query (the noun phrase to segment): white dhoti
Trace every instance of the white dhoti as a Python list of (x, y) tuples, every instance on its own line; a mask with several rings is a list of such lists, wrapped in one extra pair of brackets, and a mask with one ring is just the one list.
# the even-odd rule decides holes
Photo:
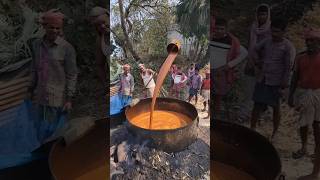
[(320, 122), (320, 89), (313, 90), (311, 89), (304, 89), (298, 88), (295, 93), (294, 98), (294, 103), (295, 107), (299, 110), (299, 115), (300, 113), (299, 119), (300, 127), (303, 127), (311, 125), (316, 121), (316, 122)]
[(148, 98), (153, 97), (153, 95), (155, 87), (151, 87), (146, 89), (147, 97)]
[(204, 99), (204, 101), (206, 101), (210, 100), (210, 90), (205, 90), (207, 89), (203, 90), (202, 91), (202, 95)]

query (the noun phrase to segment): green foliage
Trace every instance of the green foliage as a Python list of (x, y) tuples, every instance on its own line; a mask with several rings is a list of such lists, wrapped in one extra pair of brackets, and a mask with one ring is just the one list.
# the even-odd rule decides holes
[(142, 54), (148, 54), (157, 55), (162, 54), (165, 52), (167, 37), (166, 39), (167, 28), (165, 28), (169, 26), (169, 22), (164, 22), (165, 16), (160, 16), (156, 19), (152, 19), (148, 20), (145, 24), (148, 28), (144, 33), (144, 36), (142, 40), (141, 51)]
[[(135, 51), (141, 56), (148, 54), (160, 54), (165, 52), (166, 42), (166, 36), (167, 28), (172, 20), (173, 14), (167, 1), (151, 0), (129, 0), (124, 2), (125, 16), (125, 21), (126, 31), (128, 32), (130, 40), (133, 44)], [(115, 39), (115, 43), (119, 46), (123, 48), (127, 49), (125, 41), (125, 37), (122, 29), (120, 23), (120, 16), (118, 3), (111, 7), (112, 8), (113, 26), (111, 27)]]
[(202, 39), (203, 37), (207, 37), (209, 28), (209, 16), (210, 12), (209, 5), (209, 0), (181, 0), (179, 4), (178, 3), (176, 12), (177, 16), (177, 21), (180, 26), (182, 34), (187, 37), (192, 37), (194, 36), (198, 38), (196, 39)]

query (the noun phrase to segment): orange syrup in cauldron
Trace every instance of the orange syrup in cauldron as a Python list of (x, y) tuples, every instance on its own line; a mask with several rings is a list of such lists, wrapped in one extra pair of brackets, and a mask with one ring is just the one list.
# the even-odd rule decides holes
[(157, 110), (153, 112), (153, 118), (152, 122), (151, 127), (149, 126), (150, 112), (148, 112), (142, 113), (134, 117), (130, 120), (131, 123), (141, 128), (147, 129), (162, 130), (175, 129), (183, 127), (187, 125), (192, 122), (191, 118), (183, 114), (172, 111), (169, 111)]

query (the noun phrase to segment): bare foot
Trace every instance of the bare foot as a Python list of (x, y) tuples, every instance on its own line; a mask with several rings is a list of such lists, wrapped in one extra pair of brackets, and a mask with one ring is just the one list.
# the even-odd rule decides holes
[(319, 180), (320, 177), (316, 175), (310, 174), (312, 175), (303, 176), (298, 178), (298, 180)]

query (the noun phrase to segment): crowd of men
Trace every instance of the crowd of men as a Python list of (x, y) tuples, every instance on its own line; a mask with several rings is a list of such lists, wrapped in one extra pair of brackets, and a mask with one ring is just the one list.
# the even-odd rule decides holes
[[(205, 73), (205, 75), (203, 78), (199, 73), (199, 67), (192, 63), (190, 67), (187, 70), (187, 74), (182, 71), (182, 67), (180, 67), (175, 64), (172, 65), (169, 74), (170, 83), (169, 92), (169, 96), (175, 98), (183, 100), (190, 102), (194, 97), (195, 101), (195, 106), (198, 102), (198, 95), (201, 94), (204, 99), (203, 105), (204, 107), (203, 112), (207, 110), (208, 115), (204, 118), (209, 118), (210, 116), (209, 108), (207, 109), (207, 104), (210, 104), (210, 72), (208, 69)], [(123, 66), (123, 72), (120, 76), (120, 88), (119, 92), (121, 95), (122, 100), (121, 100), (123, 104), (130, 104), (134, 90), (135, 82), (134, 78), (130, 71), (131, 66), (128, 63)], [(140, 98), (149, 98), (153, 97), (155, 86), (156, 85), (154, 79), (157, 74), (156, 72), (149, 68), (146, 68), (144, 64), (139, 64), (140, 76), (143, 83), (144, 89), (143, 96)], [(189, 91), (189, 95), (187, 98), (184, 92)]]
[[(280, 17), (271, 18), (270, 6), (262, 4), (257, 7), (256, 14), (256, 18), (251, 27), (249, 40), (247, 62), (244, 70), (245, 78), (245, 92), (246, 96), (241, 108), (241, 114), (240, 118), (247, 118), (251, 119), (251, 128), (256, 129), (257, 122), (262, 113), (266, 111), (269, 106), (273, 109), (273, 130), (271, 140), (276, 136), (280, 125), (281, 117), (281, 100), (284, 96), (285, 92), (289, 92), (288, 104), (299, 113), (298, 122), (300, 126), (300, 134), (302, 145), (301, 149), (291, 155), (297, 160), (307, 154), (308, 127), (312, 125), (315, 141), (315, 146), (313, 159), (314, 167), (311, 174), (300, 178), (302, 180), (315, 180), (320, 178), (320, 131), (319, 127), (320, 117), (320, 70), (320, 30), (309, 26), (305, 27), (304, 35), (306, 50), (297, 54), (294, 45), (290, 40), (286, 38), (286, 33), (288, 22)], [(214, 107), (215, 105), (214, 113), (219, 113), (221, 100), (225, 96), (227, 95), (234, 86), (234, 80), (238, 78), (234, 72), (234, 67), (231, 66), (240, 54), (239, 47), (239, 40), (228, 31), (228, 21), (215, 15), (212, 17), (211, 36), (211, 41), (221, 43), (230, 46), (226, 60), (227, 64), (223, 66), (213, 70)]]

